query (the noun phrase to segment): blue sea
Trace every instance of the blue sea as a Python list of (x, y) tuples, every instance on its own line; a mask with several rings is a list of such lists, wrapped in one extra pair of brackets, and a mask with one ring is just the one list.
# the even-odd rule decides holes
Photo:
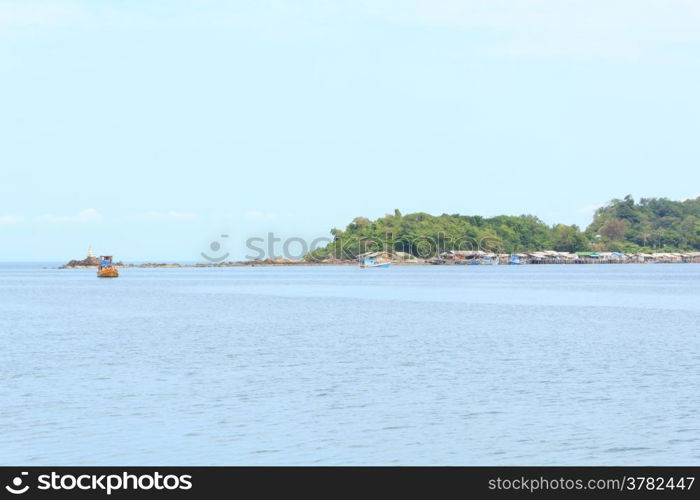
[(94, 270), (60, 270), (37, 264), (0, 265), (0, 465), (454, 464), (481, 465), (700, 465), (700, 265), (395, 266), (386, 270), (348, 267), (257, 267), (209, 269), (123, 269), (119, 279), (97, 280)]

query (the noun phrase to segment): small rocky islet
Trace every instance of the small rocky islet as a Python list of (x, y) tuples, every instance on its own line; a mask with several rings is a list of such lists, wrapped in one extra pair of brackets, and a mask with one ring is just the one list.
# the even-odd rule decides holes
[[(304, 265), (330, 265), (355, 264), (355, 261), (350, 262), (337, 259), (328, 259), (322, 262), (312, 262), (301, 260), (284, 259), (280, 258), (274, 259), (269, 258), (247, 261), (235, 261), (195, 263), (156, 263), (152, 262), (142, 263), (133, 263), (115, 262), (114, 266), (118, 268), (206, 268), (229, 267), (281, 266)], [(97, 268), (99, 263), (99, 258), (93, 256), (89, 256), (81, 260), (71, 260), (65, 264), (61, 265), (58, 269), (88, 269)]]

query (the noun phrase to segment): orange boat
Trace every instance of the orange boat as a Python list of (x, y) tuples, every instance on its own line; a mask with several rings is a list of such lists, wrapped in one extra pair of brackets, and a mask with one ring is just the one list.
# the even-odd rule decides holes
[(99, 264), (98, 263), (97, 277), (102, 278), (115, 278), (119, 276), (117, 269), (113, 266), (112, 261), (112, 256), (101, 256)]

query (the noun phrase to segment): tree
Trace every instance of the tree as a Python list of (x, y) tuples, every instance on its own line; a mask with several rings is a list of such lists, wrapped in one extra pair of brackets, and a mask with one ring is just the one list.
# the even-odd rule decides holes
[(629, 225), (626, 221), (618, 219), (610, 219), (603, 224), (599, 231), (602, 235), (613, 241), (623, 241), (626, 233), (629, 229)]
[[(700, 197), (679, 201), (675, 201), (664, 198), (641, 198), (637, 204), (630, 194), (623, 199), (612, 200), (608, 205), (596, 211), (593, 222), (586, 228), (586, 233), (591, 239), (597, 234), (604, 234), (607, 238), (600, 243), (606, 249), (610, 250), (612, 242), (622, 242), (625, 249), (651, 247), (656, 249), (681, 250), (700, 250), (700, 239), (695, 232), (696, 221), (700, 220)], [(623, 226), (620, 221), (628, 225)]]
[(577, 252), (590, 250), (635, 252), (662, 249), (673, 251), (694, 249), (700, 251), (700, 197), (679, 202), (661, 198), (642, 198), (637, 204), (629, 194), (623, 199), (616, 199), (596, 211), (593, 221), (583, 234), (577, 226), (560, 224), (551, 227), (533, 215), (484, 217), (475, 215), (445, 214), (435, 216), (422, 212), (403, 215), (399, 210), (373, 221), (363, 217), (356, 217), (344, 231), (333, 229), (334, 241), (308, 255), (309, 259), (323, 259), (330, 256), (346, 259), (354, 258), (363, 249), (411, 252), (414, 256), (429, 257), (443, 250), (464, 250), (484, 248), (512, 253), (551, 250)]
[(369, 219), (362, 217), (356, 217), (347, 227), (346, 231), (350, 232), (367, 227), (372, 223)]
[(585, 236), (576, 225), (568, 226), (563, 224), (559, 224), (554, 227), (552, 239), (553, 241), (553, 249), (557, 251), (573, 252), (586, 251), (590, 248), (590, 244)]

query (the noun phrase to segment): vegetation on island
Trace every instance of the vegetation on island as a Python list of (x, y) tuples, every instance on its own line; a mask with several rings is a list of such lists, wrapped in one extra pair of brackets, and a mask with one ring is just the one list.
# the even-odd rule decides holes
[(383, 250), (427, 258), (449, 250), (482, 250), (503, 253), (523, 253), (546, 250), (565, 252), (615, 251), (630, 253), (670, 252), (700, 250), (700, 198), (681, 201), (674, 201), (664, 198), (642, 198), (637, 204), (629, 194), (623, 199), (615, 199), (595, 212), (593, 221), (584, 231), (575, 225), (556, 224), (549, 225), (533, 215), (484, 217), (453, 214), (432, 215), (425, 213), (415, 213), (404, 215), (397, 209), (392, 214), (373, 220), (358, 216), (343, 230), (335, 228), (330, 231), (334, 239), (331, 243), (308, 254), (305, 260), (344, 259), (353, 258), (362, 253)]
[(630, 194), (623, 199), (612, 200), (608, 205), (597, 210), (593, 221), (586, 230), (586, 236), (590, 242), (601, 238), (600, 246), (610, 251), (622, 251), (627, 253), (657, 251), (683, 251), (700, 249), (700, 197), (679, 201), (674, 201), (664, 198), (642, 198), (637, 204)]

